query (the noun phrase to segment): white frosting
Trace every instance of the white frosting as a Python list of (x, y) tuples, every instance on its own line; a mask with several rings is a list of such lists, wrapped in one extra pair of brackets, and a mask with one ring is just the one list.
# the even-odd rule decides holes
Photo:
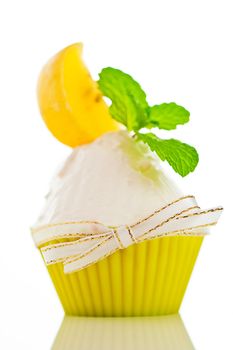
[(75, 148), (59, 173), (55, 178), (44, 209), (38, 221), (36, 226), (56, 223), (87, 220), (100, 222), (107, 225), (117, 225), (132, 224), (140, 219), (150, 215), (153, 211), (182, 196), (179, 190), (160, 168), (158, 159), (142, 142), (136, 142), (123, 131), (105, 134), (90, 144)]

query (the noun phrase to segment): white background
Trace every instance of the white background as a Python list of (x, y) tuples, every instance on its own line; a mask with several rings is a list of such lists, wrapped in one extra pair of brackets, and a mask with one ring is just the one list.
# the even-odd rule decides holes
[(155, 103), (174, 101), (184, 106), (191, 111), (191, 122), (170, 134), (194, 145), (199, 149), (200, 162), (196, 172), (183, 180), (171, 172), (184, 191), (195, 195), (203, 208), (221, 204), (226, 208), (218, 226), (212, 230), (212, 235), (205, 240), (181, 309), (181, 314), (195, 348), (199, 350), (220, 349), (233, 349), (232, 328), (233, 300), (233, 237), (231, 220), (232, 214), (232, 169), (233, 133), (232, 124), (233, 62), (232, 39), (233, 27), (231, 1), (199, 0), (154, 1), (144, 0), (55, 1), (51, 0), (27, 1), (0, 1), (0, 104), (1, 180), (0, 185), (1, 219), (0, 265), (0, 349), (50, 349), (64, 315), (38, 252), (34, 247), (29, 230), (30, 225), (34, 223), (43, 203), (43, 196), (47, 192), (49, 180), (59, 164), (70, 152), (69, 148), (59, 143), (47, 130), (38, 112), (35, 89), (38, 73), (48, 58), (68, 44), (78, 41), (84, 41), (84, 57), (95, 79), (102, 67), (111, 66), (120, 68), (133, 75), (148, 93), (148, 100)]

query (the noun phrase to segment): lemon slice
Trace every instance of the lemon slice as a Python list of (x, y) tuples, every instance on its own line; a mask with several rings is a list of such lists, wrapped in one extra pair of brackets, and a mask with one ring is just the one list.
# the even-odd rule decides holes
[(91, 142), (105, 132), (117, 130), (119, 125), (112, 119), (108, 111), (108, 107), (103, 99), (96, 82), (91, 77), (89, 72), (83, 62), (82, 57), (82, 44), (78, 43), (69, 46), (58, 53), (45, 65), (40, 74), (38, 82), (38, 101), (41, 114), (48, 128), (55, 137), (63, 143), (72, 147)]

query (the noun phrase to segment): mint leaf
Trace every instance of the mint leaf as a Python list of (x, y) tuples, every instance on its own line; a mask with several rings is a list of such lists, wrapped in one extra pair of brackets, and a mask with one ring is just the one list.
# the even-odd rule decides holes
[(149, 108), (148, 104), (146, 100), (146, 95), (138, 83), (129, 75), (119, 70), (109, 67), (103, 69), (99, 75), (99, 82), (98, 80), (99, 87), (103, 94), (105, 96), (111, 99), (112, 103), (109, 110), (112, 117), (119, 122), (125, 125), (129, 131), (133, 130), (137, 131), (148, 124), (148, 116)]
[(174, 103), (164, 103), (159, 105), (149, 106), (146, 100), (146, 95), (139, 84), (129, 75), (117, 69), (109, 67), (103, 69), (99, 75), (99, 87), (103, 94), (110, 99), (112, 103), (109, 109), (110, 113), (114, 119), (126, 126), (129, 131), (134, 130), (137, 138), (147, 144), (151, 149), (157, 153), (161, 160), (166, 161), (172, 166), (174, 170), (182, 176), (185, 176), (194, 170), (197, 165), (199, 160), (197, 151), (191, 146), (174, 139), (168, 139), (164, 140), (151, 133), (143, 134), (139, 132), (141, 128), (145, 128), (149, 129), (155, 127), (162, 129), (169, 130), (176, 129), (177, 125), (188, 123), (190, 114), (185, 108)]
[(183, 143), (175, 139), (170, 139), (164, 140), (159, 138), (155, 135), (151, 133), (143, 134), (137, 132), (137, 137), (149, 146), (152, 151), (155, 151), (162, 161), (167, 161), (171, 165), (173, 169), (183, 177), (187, 175), (195, 169), (198, 163), (199, 158), (197, 152), (195, 148), (185, 143)]
[(177, 125), (187, 123), (189, 120), (190, 113), (183, 107), (176, 104), (177, 103), (171, 102), (173, 103), (165, 103), (158, 105), (156, 105), (150, 108), (149, 121), (149, 127), (157, 127), (160, 129), (170, 130), (175, 129)]

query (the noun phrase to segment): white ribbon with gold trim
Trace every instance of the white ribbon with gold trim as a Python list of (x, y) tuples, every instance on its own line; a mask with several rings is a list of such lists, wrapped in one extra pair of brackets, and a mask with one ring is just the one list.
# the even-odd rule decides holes
[[(41, 247), (43, 244), (48, 243), (40, 249), (47, 265), (63, 262), (65, 273), (71, 273), (84, 268), (112, 254), (119, 249), (123, 249), (133, 244), (147, 240), (165, 236), (179, 235), (202, 236), (206, 235), (208, 227), (216, 224), (223, 209), (222, 207), (218, 207), (206, 210), (201, 210), (193, 196), (186, 196), (176, 200), (157, 210), (149, 216), (132, 225), (128, 226), (111, 227), (95, 222), (74, 222), (56, 223), (39, 227), (32, 228), (32, 234), (37, 247)], [(54, 244), (54, 240), (60, 240), (61, 243)]]

